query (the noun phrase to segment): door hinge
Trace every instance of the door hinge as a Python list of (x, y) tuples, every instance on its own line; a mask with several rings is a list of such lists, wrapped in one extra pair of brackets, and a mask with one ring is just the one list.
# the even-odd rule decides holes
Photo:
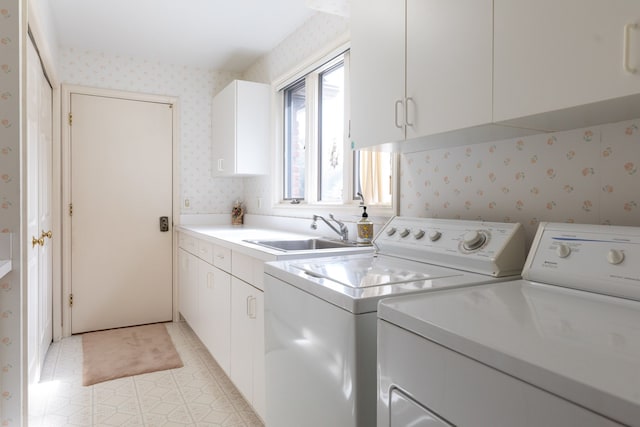
[(68, 120), (69, 126), (71, 126), (73, 121), (73, 117), (71, 112), (69, 113), (68, 114)]
[(69, 204), (69, 216), (72, 216), (73, 214), (73, 204)]
[(73, 307), (73, 294), (71, 294), (73, 293), (69, 294), (69, 306), (72, 307)]

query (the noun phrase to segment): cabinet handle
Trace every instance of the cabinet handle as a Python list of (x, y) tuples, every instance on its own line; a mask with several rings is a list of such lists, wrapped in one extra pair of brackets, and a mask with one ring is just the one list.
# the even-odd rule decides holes
[(407, 99), (406, 97), (405, 108), (405, 123), (408, 127), (409, 126), (413, 127), (414, 123), (409, 122), (410, 113), (409, 112), (409, 105), (410, 103), (415, 104), (413, 98), (409, 97)]
[(247, 316), (251, 319), (255, 319), (256, 317), (256, 298), (252, 296), (248, 296), (247, 299)]
[(224, 159), (218, 159), (218, 171), (224, 171)]
[(395, 103), (395, 127), (402, 129), (403, 125), (398, 121), (398, 105), (403, 106), (403, 101), (401, 100), (397, 100)]
[(623, 66), (626, 72), (633, 74), (637, 73), (638, 69), (629, 65), (630, 38), (630, 32), (633, 28), (633, 30), (637, 30), (639, 26), (638, 23), (627, 23), (624, 28), (624, 45), (623, 62)]

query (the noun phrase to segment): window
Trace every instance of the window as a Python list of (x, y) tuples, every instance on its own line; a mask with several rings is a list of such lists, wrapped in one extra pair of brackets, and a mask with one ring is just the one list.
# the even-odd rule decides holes
[(306, 136), (306, 101), (305, 84), (304, 80), (294, 84), (285, 91), (285, 135), (287, 135), (287, 143), (285, 144), (284, 159), (285, 170), (289, 171), (285, 175), (285, 199), (304, 199), (305, 177), (305, 158)]
[(348, 51), (320, 65), (281, 90), (283, 102), (283, 181), (282, 200), (298, 204), (299, 200), (309, 204), (349, 204), (360, 200), (360, 193), (368, 205), (391, 206), (391, 193), (392, 157), (390, 153), (352, 152), (348, 135), (349, 55)]
[(345, 130), (345, 70), (344, 61), (319, 74), (319, 112), (318, 116), (319, 130), (318, 137), (319, 184), (320, 200), (330, 202), (342, 202), (343, 176)]

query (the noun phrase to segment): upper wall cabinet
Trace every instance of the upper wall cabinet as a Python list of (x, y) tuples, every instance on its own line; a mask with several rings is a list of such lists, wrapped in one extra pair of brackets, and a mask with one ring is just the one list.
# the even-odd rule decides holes
[(351, 123), (350, 136), (355, 148), (367, 147), (389, 142), (405, 139), (405, 130), (401, 115), (404, 109), (405, 87), (405, 1), (381, 0), (373, 2), (366, 0), (352, 0), (350, 17), (351, 30), (350, 71), (351, 99)]
[(269, 162), (264, 160), (269, 156), (269, 122), (270, 88), (267, 84), (235, 80), (226, 87), (213, 99), (212, 112), (212, 155), (213, 161), (212, 170), (213, 176), (246, 175), (259, 175), (268, 173)]
[(492, 0), (383, 0), (372, 2), (365, 0), (353, 0), (351, 18), (351, 86), (352, 94), (351, 117), (351, 137), (355, 149), (492, 123), (492, 41), (493, 35)]
[(640, 117), (640, 68), (640, 28), (633, 25), (640, 22), (640, 2), (625, 0), (494, 0), (495, 13), (494, 66), (494, 120), (507, 122), (519, 126), (526, 126), (549, 130), (562, 130)]

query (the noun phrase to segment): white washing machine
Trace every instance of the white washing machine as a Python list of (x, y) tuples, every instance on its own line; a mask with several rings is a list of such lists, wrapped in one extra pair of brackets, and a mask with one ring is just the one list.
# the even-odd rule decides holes
[(379, 300), (388, 296), (435, 291), (514, 279), (519, 276), (526, 254), (523, 229), (520, 224), (511, 224), (419, 218), (395, 217), (388, 222), (373, 240), (377, 253), (317, 259), (265, 263), (266, 426), (271, 427), (370, 427), (376, 424), (376, 313)]
[(522, 273), (523, 279), (431, 294), (387, 299), (379, 305), (378, 368), (378, 426), (518, 427), (522, 426), (567, 427), (640, 426), (640, 228), (630, 227), (541, 223)]

